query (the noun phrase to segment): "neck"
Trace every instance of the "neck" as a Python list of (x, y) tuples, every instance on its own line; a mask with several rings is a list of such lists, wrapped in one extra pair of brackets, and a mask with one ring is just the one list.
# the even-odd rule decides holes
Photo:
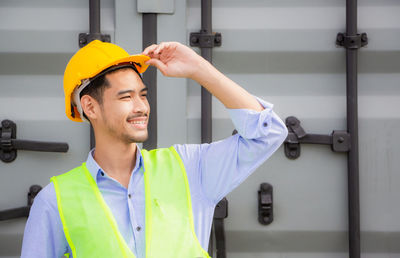
[(128, 187), (129, 179), (132, 171), (136, 164), (136, 155), (137, 147), (136, 143), (126, 143), (119, 141), (115, 139), (105, 139), (98, 137), (101, 139), (96, 139), (96, 146), (94, 154), (94, 159), (107, 174), (115, 179), (120, 182), (123, 186)]

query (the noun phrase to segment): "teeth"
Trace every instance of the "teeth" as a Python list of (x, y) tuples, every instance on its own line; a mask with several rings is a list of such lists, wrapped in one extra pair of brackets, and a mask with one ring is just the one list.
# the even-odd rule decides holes
[(134, 122), (130, 122), (133, 124), (145, 124), (145, 121), (132, 121)]

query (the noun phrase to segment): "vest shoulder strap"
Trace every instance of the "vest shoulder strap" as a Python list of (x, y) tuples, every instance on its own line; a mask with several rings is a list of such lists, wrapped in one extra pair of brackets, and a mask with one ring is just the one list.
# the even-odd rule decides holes
[(133, 254), (130, 250), (120, 233), (116, 222), (109, 208), (106, 204), (93, 178), (88, 171), (84, 162), (81, 166), (61, 175), (51, 178), (55, 188), (59, 212), (66, 238), (71, 248), (72, 252), (74, 258), (85, 257), (115, 257), (134, 258)]
[(146, 251), (147, 257), (209, 257), (207, 253), (201, 246), (195, 233), (190, 192), (186, 171), (183, 163), (179, 155), (173, 147), (160, 149), (150, 151), (142, 150), (142, 154), (144, 163), (144, 173), (146, 204)]

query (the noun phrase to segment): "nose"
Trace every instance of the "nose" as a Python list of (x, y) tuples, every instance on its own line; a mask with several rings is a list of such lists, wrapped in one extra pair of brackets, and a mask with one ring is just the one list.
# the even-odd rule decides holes
[(146, 114), (149, 113), (149, 108), (150, 108), (148, 104), (147, 98), (144, 98), (139, 95), (134, 100), (133, 107), (134, 105), (134, 112), (137, 113), (142, 113)]

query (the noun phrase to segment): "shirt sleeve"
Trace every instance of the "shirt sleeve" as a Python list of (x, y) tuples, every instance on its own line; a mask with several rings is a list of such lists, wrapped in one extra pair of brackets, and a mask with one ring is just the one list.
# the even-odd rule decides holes
[(67, 252), (68, 244), (64, 234), (60, 217), (58, 211), (55, 192), (53, 183), (50, 183), (40, 191), (38, 195), (35, 197), (25, 228), (22, 247), (21, 256), (23, 258), (47, 258), (62, 257)]
[(286, 126), (276, 113), (273, 110), (273, 104), (256, 97), (259, 102), (264, 108), (261, 112), (245, 109), (227, 109), (238, 133), (223, 140), (206, 144), (197, 145), (193, 144), (185, 145), (174, 145), (180, 155), (187, 170), (189, 183), (200, 188), (204, 197), (215, 204), (241, 183), (280, 147), (286, 138), (288, 133)]

